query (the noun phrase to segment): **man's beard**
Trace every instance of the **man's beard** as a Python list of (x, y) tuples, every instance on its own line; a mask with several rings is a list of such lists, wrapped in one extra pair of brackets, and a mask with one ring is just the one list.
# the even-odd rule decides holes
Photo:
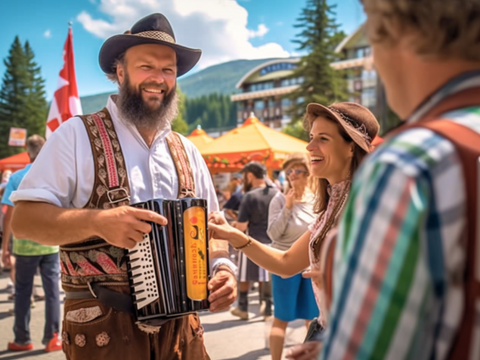
[(246, 179), (244, 179), (243, 185), (243, 189), (244, 193), (246, 193), (252, 189), (252, 183), (250, 182)]
[[(119, 95), (117, 103), (118, 110), (121, 117), (138, 128), (148, 130), (153, 130), (157, 131), (163, 129), (172, 123), (178, 114), (178, 98), (175, 85), (168, 93), (168, 88), (165, 84), (147, 83), (147, 82), (140, 84), (137, 89), (131, 85), (127, 74), (123, 83), (119, 88)], [(142, 98), (142, 88), (162, 89), (166, 92), (160, 104), (153, 108)]]

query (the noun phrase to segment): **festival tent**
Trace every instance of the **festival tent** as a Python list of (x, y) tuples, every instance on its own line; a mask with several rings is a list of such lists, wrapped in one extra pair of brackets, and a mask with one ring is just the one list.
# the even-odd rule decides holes
[(200, 124), (187, 138), (195, 145), (200, 152), (202, 152), (203, 147), (207, 144), (214, 140), (214, 139), (207, 134), (203, 129), (202, 130)]
[(17, 154), (0, 160), (0, 171), (10, 170), (15, 171), (21, 169), (23, 169), (26, 165), (30, 163), (30, 159), (27, 152), (24, 152)]
[(276, 130), (270, 128), (262, 123), (252, 113), (241, 127), (235, 128), (222, 136), (210, 142), (204, 146), (201, 152), (211, 172), (211, 173), (228, 172), (236, 172), (242, 169), (244, 165), (250, 161), (258, 161), (264, 163), (269, 171), (277, 170), (281, 169), (283, 162), (290, 153), (306, 152), (307, 143), (301, 140)]

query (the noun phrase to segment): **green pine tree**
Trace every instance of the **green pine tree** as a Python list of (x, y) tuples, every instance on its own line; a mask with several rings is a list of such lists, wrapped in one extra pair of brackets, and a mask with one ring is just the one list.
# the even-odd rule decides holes
[(30, 135), (36, 134), (44, 136), (45, 132), (46, 122), (48, 114), (48, 104), (46, 100), (46, 94), (44, 88), (45, 81), (41, 76), (41, 69), (34, 60), (34, 54), (32, 49), (30, 46), (28, 41), (26, 40), (24, 48), (27, 63), (26, 65), (29, 78), (28, 81), (25, 105), (26, 109), (25, 120), (25, 126)]
[(179, 133), (183, 135), (187, 135), (188, 129), (188, 125), (185, 120), (186, 114), (185, 102), (186, 98), (185, 96), (178, 86), (177, 87), (177, 94), (179, 98), (178, 111), (178, 115), (172, 123), (172, 130)]
[[(307, 0), (307, 4), (297, 21), (296, 27), (302, 29), (294, 43), (298, 44), (298, 50), (308, 54), (302, 57), (297, 68), (293, 73), (292, 77), (304, 79), (299, 87), (289, 97), (294, 101), (288, 113), (292, 118), (292, 124), (291, 129), (286, 129), (287, 133), (298, 133), (298, 127), (295, 123), (303, 118), (307, 104), (313, 102), (329, 105), (334, 102), (345, 101), (348, 97), (346, 80), (343, 73), (332, 68), (330, 64), (341, 59), (334, 51), (339, 42), (344, 35), (340, 32), (334, 18), (334, 6), (327, 4), (327, 0)], [(301, 137), (306, 137), (303, 133)]]
[(28, 83), (29, 77), (26, 68), (26, 57), (19, 38), (17, 35), (9, 51), (8, 57), (3, 61), (6, 68), (3, 78), (2, 85), (0, 89), (0, 159), (20, 152), (22, 149), (15, 147), (10, 147), (8, 144), (9, 135), (11, 127), (23, 127), (24, 123), (24, 105), (27, 91), (26, 86)]
[(11, 127), (27, 128), (27, 135), (37, 134), (44, 135), (46, 118), (47, 118), (47, 103), (45, 99), (44, 82), (40, 74), (40, 67), (34, 62), (34, 54), (28, 42), (27, 41), (23, 47), (18, 36), (14, 40), (14, 41), (4, 62), (6, 69), (0, 89), (0, 159), (24, 151), (24, 148), (18, 147), (12, 147), (8, 145), (8, 140)]

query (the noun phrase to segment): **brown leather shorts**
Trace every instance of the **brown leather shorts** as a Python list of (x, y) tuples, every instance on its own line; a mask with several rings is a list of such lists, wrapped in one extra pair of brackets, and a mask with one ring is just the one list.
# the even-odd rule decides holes
[(204, 346), (203, 335), (203, 329), (197, 314), (190, 315), (169, 321), (161, 327), (159, 332), (155, 334), (149, 334), (139, 329), (134, 321), (134, 317), (130, 314), (116, 311), (104, 305), (95, 299), (84, 299), (78, 300), (66, 299), (64, 306), (64, 317), (62, 329), (63, 347), (67, 360), (152, 360), (210, 360)]

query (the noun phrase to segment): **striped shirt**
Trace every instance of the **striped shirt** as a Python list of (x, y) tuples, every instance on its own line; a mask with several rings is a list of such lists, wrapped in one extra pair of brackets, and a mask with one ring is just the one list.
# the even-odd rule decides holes
[[(364, 162), (356, 175), (340, 226), (335, 256), (334, 292), (331, 316), (321, 359), (411, 359), (420, 360), (446, 359), (461, 319), (464, 294), (462, 280), (466, 255), (460, 243), (466, 222), (466, 194), (461, 163), (451, 142), (429, 130), (416, 128), (397, 134), (379, 147)], [(461, 90), (480, 86), (480, 72), (460, 76), (449, 83), (424, 102), (408, 121), (415, 122), (444, 99)], [(462, 124), (480, 133), (480, 106), (453, 111), (441, 116)]]

